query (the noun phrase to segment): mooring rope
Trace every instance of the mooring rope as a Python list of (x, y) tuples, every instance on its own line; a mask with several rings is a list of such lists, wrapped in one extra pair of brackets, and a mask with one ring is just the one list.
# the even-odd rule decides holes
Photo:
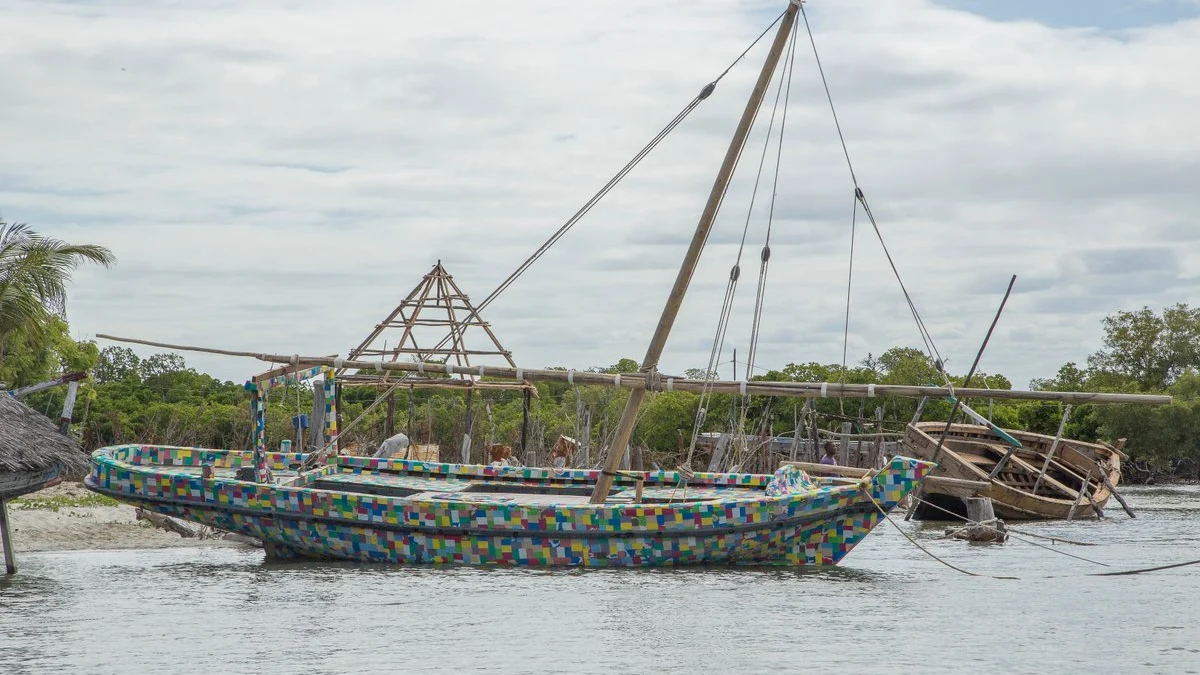
[[(1098, 546), (1095, 543), (1083, 542), (1042, 535), (1022, 530), (1018, 530), (1010, 527), (1006, 524), (1007, 532), (1015, 532), (1026, 536), (1044, 539), (1056, 542), (1080, 546)], [(923, 499), (917, 499), (923, 504), (937, 510), (964, 521), (971, 522), (963, 516)]]
[[(1002, 580), (1019, 580), (1023, 577), (989, 575), (969, 571), (953, 564), (941, 558), (923, 546), (911, 536), (897, 523), (890, 516), (868, 490), (867, 485), (861, 483), (860, 490), (871, 502), (884, 519), (888, 522), (906, 539), (917, 548), (931, 558), (949, 568), (968, 576), (992, 578)], [(1172, 569), (1200, 564), (1200, 559), (1192, 560), (1150, 567), (1119, 571), (1090, 573), (1080, 576), (1125, 576)], [(1108, 565), (1051, 549), (1039, 544), (1033, 544), (1043, 548), (1099, 565)], [(1047, 575), (1041, 578), (1062, 578), (1067, 575)]]
[(870, 500), (882, 517), (886, 520), (903, 536), (912, 544), (928, 556), (941, 564), (965, 575), (975, 577), (989, 577), (998, 579), (1013, 580), (1018, 578), (1007, 576), (1001, 577), (976, 573), (956, 566), (941, 558), (924, 547), (897, 524), (870, 493), (866, 484), (860, 484), (860, 491)]
[[(598, 203), (701, 103), (712, 94), (716, 86), (782, 18), (786, 14), (786, 10), (776, 17), (715, 79), (703, 87), (701, 91), (626, 164), (558, 229), (467, 315), (466, 321), (475, 318), (506, 290), (587, 214)], [(434, 346), (434, 350), (442, 348), (452, 337), (448, 336)]]

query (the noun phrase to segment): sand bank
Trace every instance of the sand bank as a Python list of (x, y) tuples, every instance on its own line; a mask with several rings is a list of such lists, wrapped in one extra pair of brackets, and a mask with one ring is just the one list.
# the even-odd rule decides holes
[(241, 542), (220, 538), (183, 537), (178, 534), (157, 528), (145, 520), (138, 520), (134, 507), (118, 503), (88, 490), (80, 483), (63, 483), (56, 486), (12, 500), (7, 504), (16, 551), (47, 551), (227, 546), (246, 546)]

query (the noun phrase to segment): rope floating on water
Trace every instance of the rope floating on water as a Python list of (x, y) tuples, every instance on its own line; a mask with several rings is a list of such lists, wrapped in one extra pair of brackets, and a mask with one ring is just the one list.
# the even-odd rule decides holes
[[(945, 566), (965, 575), (975, 577), (983, 577), (1004, 580), (1018, 580), (1031, 577), (1000, 576), (977, 573), (959, 567), (941, 558), (923, 546), (899, 526), (864, 487), (863, 492), (870, 500), (882, 517), (886, 520), (903, 536), (917, 548), (931, 558)], [(1178, 568), (1200, 564), (1200, 559), (1136, 569), (1110, 572), (1090, 573), (1082, 576), (1096, 576), (1100, 577), (1117, 576), (1126, 576)], [(1054, 551), (1071, 557), (1101, 565), (1108, 565), (1059, 551)], [(1040, 578), (1062, 578), (1066, 575), (1048, 575)], [(1048, 547), (1031, 542), (1027, 542), (1049, 550), (1055, 550)]]

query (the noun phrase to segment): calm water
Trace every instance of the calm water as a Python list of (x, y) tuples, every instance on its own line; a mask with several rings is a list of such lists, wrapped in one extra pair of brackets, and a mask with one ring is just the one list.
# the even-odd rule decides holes
[(964, 576), (924, 556), (886, 522), (834, 570), (554, 571), (408, 568), (326, 563), (265, 564), (260, 550), (203, 549), (22, 554), (20, 575), (0, 583), (0, 674), (37, 673), (468, 673), (749, 673), (784, 672), (867, 673), (1200, 673), (1200, 565), (1134, 576), (1096, 577), (1086, 574), (1200, 559), (1200, 486), (1127, 489), (1140, 518), (1130, 521), (1115, 505), (1109, 522), (1016, 526), (1036, 532), (1098, 543), (1090, 547), (1057, 545), (1052, 548), (1111, 564), (1106, 569), (1015, 541), (992, 547), (938, 539), (945, 525), (902, 525), (939, 556), (976, 573), (1021, 576), (1019, 581)]

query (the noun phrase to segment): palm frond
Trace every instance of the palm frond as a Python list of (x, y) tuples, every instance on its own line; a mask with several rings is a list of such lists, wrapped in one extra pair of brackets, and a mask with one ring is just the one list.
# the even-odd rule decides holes
[(0, 337), (21, 327), (32, 333), (40, 333), (41, 326), (52, 316), (61, 316), (66, 310), (66, 285), (72, 273), (81, 262), (91, 262), (109, 268), (115, 261), (115, 256), (105, 247), (91, 244), (73, 245), (54, 238), (41, 235), (22, 223), (8, 223), (0, 220)]

